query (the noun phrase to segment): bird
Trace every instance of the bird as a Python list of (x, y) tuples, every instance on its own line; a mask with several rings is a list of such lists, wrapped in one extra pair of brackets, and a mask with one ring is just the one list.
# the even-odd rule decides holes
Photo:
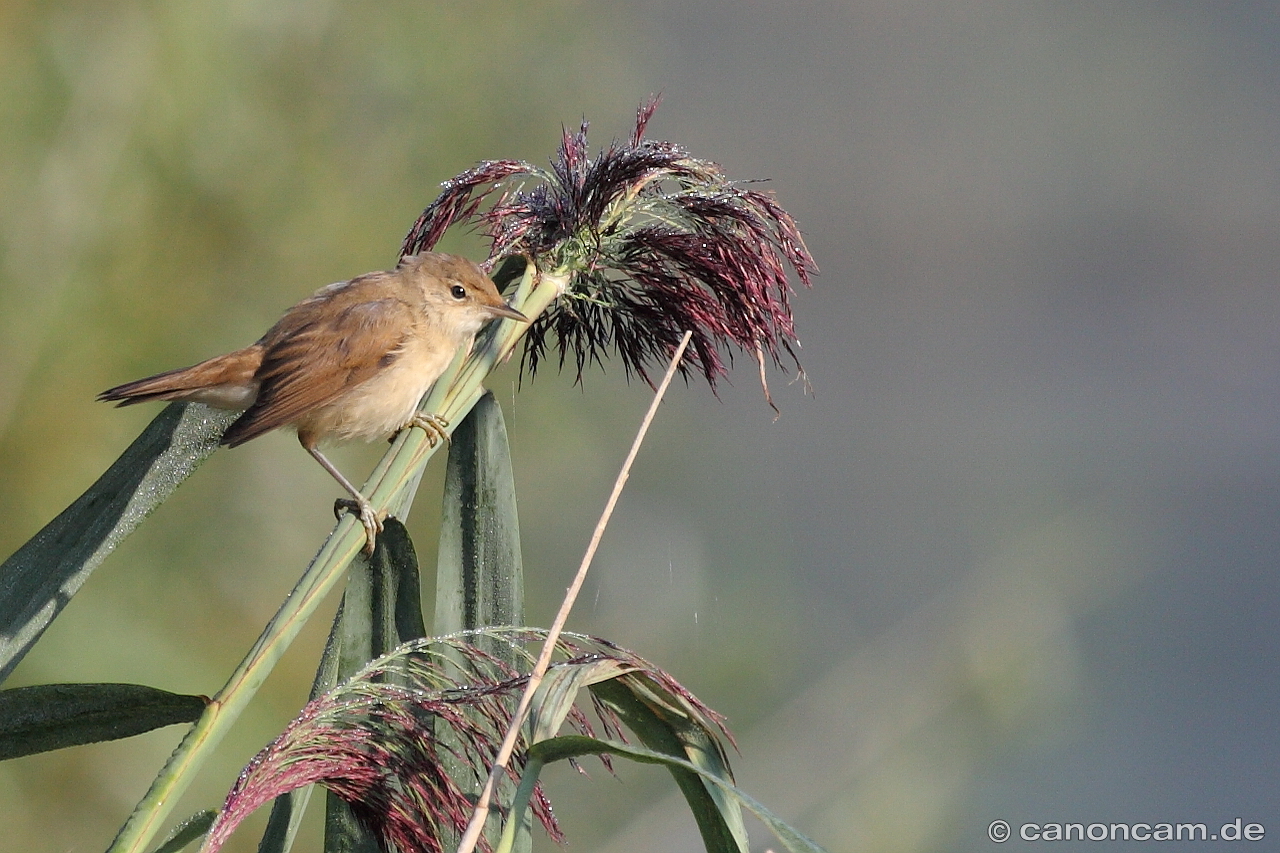
[(366, 533), (365, 551), (371, 554), (383, 520), (362, 493), (323, 455), (320, 444), (351, 439), (374, 440), (413, 425), (425, 429), (433, 447), (438, 437), (448, 439), (446, 420), (436, 415), (418, 413), (419, 402), (461, 349), (470, 349), (479, 330), (497, 317), (528, 323), (528, 317), (507, 304), (481, 268), (469, 259), (445, 253), (424, 252), (402, 258), (393, 270), (372, 272), (324, 287), (292, 307), (254, 344), (185, 368), (165, 372), (113, 387), (96, 398), (123, 406), (155, 400), (197, 402), (242, 413), (221, 436), (220, 445), (235, 447), (274, 429), (292, 426), (301, 445), (353, 498), (334, 504), (358, 515)]

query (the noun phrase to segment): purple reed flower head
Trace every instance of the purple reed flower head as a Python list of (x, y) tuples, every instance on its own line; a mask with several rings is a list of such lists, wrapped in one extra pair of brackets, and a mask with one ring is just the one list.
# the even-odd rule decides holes
[[(310, 703), (280, 737), (255, 757), (233, 787), (206, 843), (206, 849), (217, 850), (243, 818), (273, 798), (310, 783), (321, 785), (349, 804), (355, 817), (376, 836), (385, 850), (403, 853), (444, 853), (444, 839), (461, 834), (474, 808), (469, 793), (484, 775), (497, 752), (504, 725), (514, 704), (509, 691), (474, 687), (447, 697), (429, 697), (402, 687), (365, 684), (356, 696), (348, 692), (331, 693)], [(552, 839), (563, 839), (547, 801), (539, 790), (533, 808)], [(448, 772), (450, 758), (475, 778), (458, 778)], [(510, 776), (517, 780), (520, 766), (515, 766)]]
[(570, 274), (567, 292), (533, 322), (526, 336), (523, 364), (532, 375), (555, 346), (561, 368), (571, 358), (580, 381), (585, 366), (616, 350), (627, 373), (649, 381), (649, 368), (666, 362), (686, 330), (692, 332), (690, 354), (680, 366), (684, 376), (698, 370), (713, 387), (726, 373), (735, 347), (759, 361), (763, 378), (765, 357), (781, 368), (787, 362), (802, 374), (790, 300), (789, 270), (808, 286), (817, 268), (792, 217), (769, 194), (728, 179), (716, 163), (695, 158), (677, 144), (644, 139), (644, 131), (659, 102), (653, 97), (640, 108), (631, 138), (615, 142), (591, 158), (585, 121), (576, 132), (566, 131), (549, 171), (514, 160), (486, 161), (444, 183), (442, 193), (422, 214), (405, 239), (403, 255), (431, 248), (451, 225), (461, 223), (479, 227), (491, 242), (489, 268), (512, 256), (522, 256), (542, 271)]
[[(319, 784), (347, 802), (356, 818), (378, 838), (384, 850), (402, 853), (444, 853), (445, 839), (461, 835), (472, 813), (474, 793), (488, 774), (528, 677), (481, 646), (485, 642), (506, 643), (524, 667), (532, 667), (533, 657), (524, 646), (546, 636), (533, 629), (493, 628), (412, 642), (369, 664), (346, 683), (315, 699), (239, 775), (205, 841), (204, 851), (218, 851), (243, 819), (271, 799), (308, 784)], [(707, 732), (712, 745), (723, 754), (720, 737), (731, 739), (720, 717), (666, 673), (628, 651), (606, 641), (577, 634), (563, 634), (557, 645), (560, 660), (553, 667), (593, 667), (603, 660), (616, 662), (619, 681), (646, 696), (648, 700)], [(532, 810), (555, 841), (564, 839), (540, 784), (534, 788)], [(621, 720), (593, 695), (592, 704), (605, 735), (622, 739)], [(580, 708), (572, 705), (563, 719), (570, 732), (595, 738), (592, 722)], [(514, 787), (526, 765), (530, 726), (526, 724), (507, 775)]]

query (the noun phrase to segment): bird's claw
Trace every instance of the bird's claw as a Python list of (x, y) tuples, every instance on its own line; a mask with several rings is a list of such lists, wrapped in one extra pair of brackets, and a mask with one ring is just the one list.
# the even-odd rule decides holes
[(449, 425), (448, 420), (437, 414), (427, 414), (419, 412), (414, 415), (406, 426), (422, 428), (426, 433), (429, 444), (432, 448), (441, 440), (448, 444), (451, 440), (450, 436), (446, 430)]
[(366, 535), (365, 553), (371, 556), (374, 550), (377, 535), (382, 532), (385, 513), (378, 513), (369, 502), (350, 499), (336, 499), (334, 506), (335, 516), (340, 519), (344, 513), (350, 513), (357, 516), (365, 529)]

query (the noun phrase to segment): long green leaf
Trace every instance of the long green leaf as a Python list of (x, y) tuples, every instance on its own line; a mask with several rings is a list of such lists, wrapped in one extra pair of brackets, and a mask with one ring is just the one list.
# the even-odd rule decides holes
[[(530, 755), (545, 763), (585, 756), (606, 754), (625, 757), (639, 762), (663, 765), (674, 773), (678, 771), (699, 777), (709, 786), (714, 786), (749, 810), (766, 825), (791, 853), (827, 853), (822, 847), (783, 821), (745, 792), (724, 778), (689, 761), (669, 754), (626, 743), (577, 735), (569, 735), (542, 741), (531, 746)], [(708, 851), (718, 849), (708, 845)]]
[(374, 553), (370, 559), (357, 558), (349, 575), (343, 599), (340, 626), (336, 680), (340, 681), (349, 677), (375, 658), (381, 657), (406, 642), (424, 637), (426, 632), (421, 605), (419, 566), (415, 549), (405, 526), (397, 518), (388, 518), (377, 541)]
[(87, 684), (39, 685), (0, 691), (0, 760), (83, 744), (124, 738), (169, 725), (192, 722), (200, 716), (207, 702), (203, 697), (177, 694), (142, 685), (109, 683)]
[(441, 635), (463, 630), (523, 623), (523, 580), (518, 517), (511, 459), (502, 410), (491, 392), (486, 392), (454, 433), (448, 456), (437, 569), (437, 592), (434, 634)]
[[(573, 708), (580, 690), (596, 683), (617, 677), (632, 670), (613, 658), (603, 657), (597, 660), (549, 668), (530, 705), (529, 720), (529, 742), (534, 743), (554, 737)], [(532, 818), (529, 805), (544, 763), (537, 757), (529, 755), (511, 803), (495, 853), (519, 853), (526, 837), (531, 845), (531, 828)]]
[(171, 404), (161, 412), (107, 471), (79, 498), (0, 565), (0, 683), (4, 680), (98, 566), (120, 542), (217, 448), (219, 438), (236, 415), (197, 404)]
[[(443, 635), (460, 631), (523, 624), (523, 573), (513, 471), (503, 413), (492, 392), (485, 392), (452, 435), (447, 464), (438, 552), (434, 634)], [(479, 646), (514, 667), (518, 663), (508, 643), (478, 639)], [(532, 849), (531, 821), (526, 815), (512, 844), (515, 853)], [(441, 758), (454, 779), (470, 774), (448, 751)], [(499, 796), (512, 797), (513, 787), (505, 782)], [(497, 841), (497, 829), (490, 830), (490, 842)], [(458, 839), (452, 837), (445, 846), (454, 846)], [(439, 733), (447, 743), (451, 733)]]
[[(748, 841), (740, 810), (736, 804), (726, 799), (720, 788), (705, 784), (701, 776), (710, 775), (731, 783), (732, 775), (718, 742), (699, 722), (679, 713), (667, 697), (644, 697), (637, 689), (638, 679), (624, 684), (621, 678), (593, 684), (590, 691), (604, 704), (616, 713), (646, 746), (659, 753), (686, 761), (701, 769), (698, 775), (691, 774), (675, 764), (668, 767), (691, 809), (709, 853), (747, 853)], [(655, 712), (655, 706), (669, 712), (662, 714)]]
[(631, 672), (633, 668), (613, 658), (601, 657), (597, 659), (571, 664), (557, 665), (549, 668), (531, 703), (529, 717), (530, 743), (554, 737), (570, 712), (580, 690)]
[[(715, 720), (674, 682), (661, 682), (639, 668), (637, 663), (604, 655), (550, 667), (530, 706), (530, 743), (553, 738), (567, 717), (581, 688), (587, 688), (646, 744), (682, 760), (687, 760), (718, 778), (732, 782), (731, 771), (715, 731)], [(739, 853), (746, 849), (747, 839), (738, 804), (716, 787), (703, 784), (697, 777), (676, 767), (670, 769), (695, 816), (709, 851)], [(541, 765), (533, 760), (524, 772), (510, 814), (522, 818)]]

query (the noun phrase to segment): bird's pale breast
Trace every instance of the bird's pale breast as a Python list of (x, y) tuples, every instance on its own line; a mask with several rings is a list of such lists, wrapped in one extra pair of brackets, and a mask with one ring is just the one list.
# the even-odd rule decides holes
[(362, 383), (346, 391), (336, 399), (299, 418), (297, 422), (300, 432), (305, 430), (329, 440), (375, 439), (396, 431), (405, 425), (413, 415), (423, 395), (448, 366), (458, 348), (453, 343), (439, 336), (428, 336), (410, 335), (393, 362)]

